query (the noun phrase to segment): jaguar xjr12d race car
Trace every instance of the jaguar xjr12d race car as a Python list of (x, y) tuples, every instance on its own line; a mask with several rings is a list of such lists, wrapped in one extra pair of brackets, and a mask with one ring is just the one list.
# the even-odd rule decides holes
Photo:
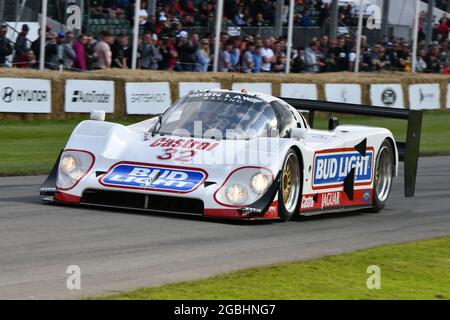
[[(278, 98), (264, 94), (221, 90), (192, 91), (173, 105), (162, 115), (128, 126), (104, 121), (104, 114), (92, 113), (91, 120), (81, 122), (74, 130), (48, 178), (41, 188), (41, 194), (57, 203), (89, 205), (199, 215), (207, 217), (241, 219), (275, 219), (286, 221), (296, 214), (309, 215), (333, 211), (363, 209), (378, 212), (384, 207), (388, 199), (399, 161), (405, 161), (405, 197), (414, 196), (422, 115), (421, 111), (405, 110), (293, 99)], [(312, 130), (315, 112), (356, 114), (404, 119), (408, 121), (406, 144), (396, 142), (391, 132), (383, 128), (339, 124), (338, 118), (330, 117), (328, 130)], [(308, 121), (299, 110), (309, 112)]]

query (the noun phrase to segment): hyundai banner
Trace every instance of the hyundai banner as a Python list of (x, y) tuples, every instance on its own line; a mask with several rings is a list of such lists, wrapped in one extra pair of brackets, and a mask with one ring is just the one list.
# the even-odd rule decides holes
[(0, 78), (0, 112), (27, 113), (51, 113), (51, 84), (50, 80), (16, 78)]

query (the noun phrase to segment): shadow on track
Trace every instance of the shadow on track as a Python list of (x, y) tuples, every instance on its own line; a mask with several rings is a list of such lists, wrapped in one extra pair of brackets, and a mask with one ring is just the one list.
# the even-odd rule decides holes
[[(210, 223), (233, 225), (251, 226), (266, 225), (281, 223), (279, 220), (243, 220), (235, 219), (217, 218), (205, 217), (198, 215), (184, 214), (164, 212), (138, 210), (132, 209), (96, 206), (92, 205), (80, 205), (60, 204), (49, 202), (40, 202), (44, 205), (73, 208), (84, 211), (94, 210), (100, 212), (108, 212), (112, 214), (126, 214), (144, 216), (149, 216), (161, 218), (163, 219), (186, 220)], [(350, 212), (342, 212), (328, 213), (310, 216), (294, 216), (291, 221), (286, 223), (294, 223), (299, 222), (303, 223), (312, 222), (323, 220), (337, 219), (341, 218), (361, 216), (365, 214), (364, 210), (357, 210)], [(36, 198), (33, 198), (30, 202), (37, 203)]]

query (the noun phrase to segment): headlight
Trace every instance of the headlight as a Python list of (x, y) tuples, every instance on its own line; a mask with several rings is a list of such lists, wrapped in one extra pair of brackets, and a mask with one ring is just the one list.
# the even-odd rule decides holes
[(85, 176), (92, 166), (94, 162), (94, 156), (90, 153), (85, 151), (77, 150), (65, 150), (62, 155), (59, 164), (59, 168), (57, 182), (57, 187), (62, 190), (67, 190), (72, 188)]
[(268, 188), (270, 181), (269, 183), (269, 178), (266, 174), (258, 173), (252, 176), (250, 184), (252, 191), (253, 191), (258, 194), (263, 194)]
[(245, 167), (239, 168), (230, 173), (225, 180), (222, 186), (217, 189), (214, 194), (214, 199), (219, 205), (231, 207), (240, 207), (252, 204), (260, 198), (266, 192), (273, 180), (273, 174), (269, 169), (262, 167), (249, 166)]
[(78, 166), (78, 162), (76, 158), (73, 156), (69, 154), (68, 154), (66, 155), (65, 155), (61, 158), (60, 167), (63, 173), (67, 175), (68, 175), (74, 171)]
[(232, 204), (237, 205), (241, 204), (245, 202), (247, 198), (247, 190), (242, 186), (238, 184), (236, 184), (231, 186), (227, 188), (226, 194), (227, 198)]

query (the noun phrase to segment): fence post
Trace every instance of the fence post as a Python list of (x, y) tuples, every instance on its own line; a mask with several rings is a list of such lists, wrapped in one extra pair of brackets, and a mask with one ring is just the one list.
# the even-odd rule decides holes
[(46, 34), (47, 14), (47, 8), (48, 0), (42, 0), (41, 22), (40, 37), (40, 57), (39, 68), (40, 70), (44, 70), (45, 66), (45, 54)]

